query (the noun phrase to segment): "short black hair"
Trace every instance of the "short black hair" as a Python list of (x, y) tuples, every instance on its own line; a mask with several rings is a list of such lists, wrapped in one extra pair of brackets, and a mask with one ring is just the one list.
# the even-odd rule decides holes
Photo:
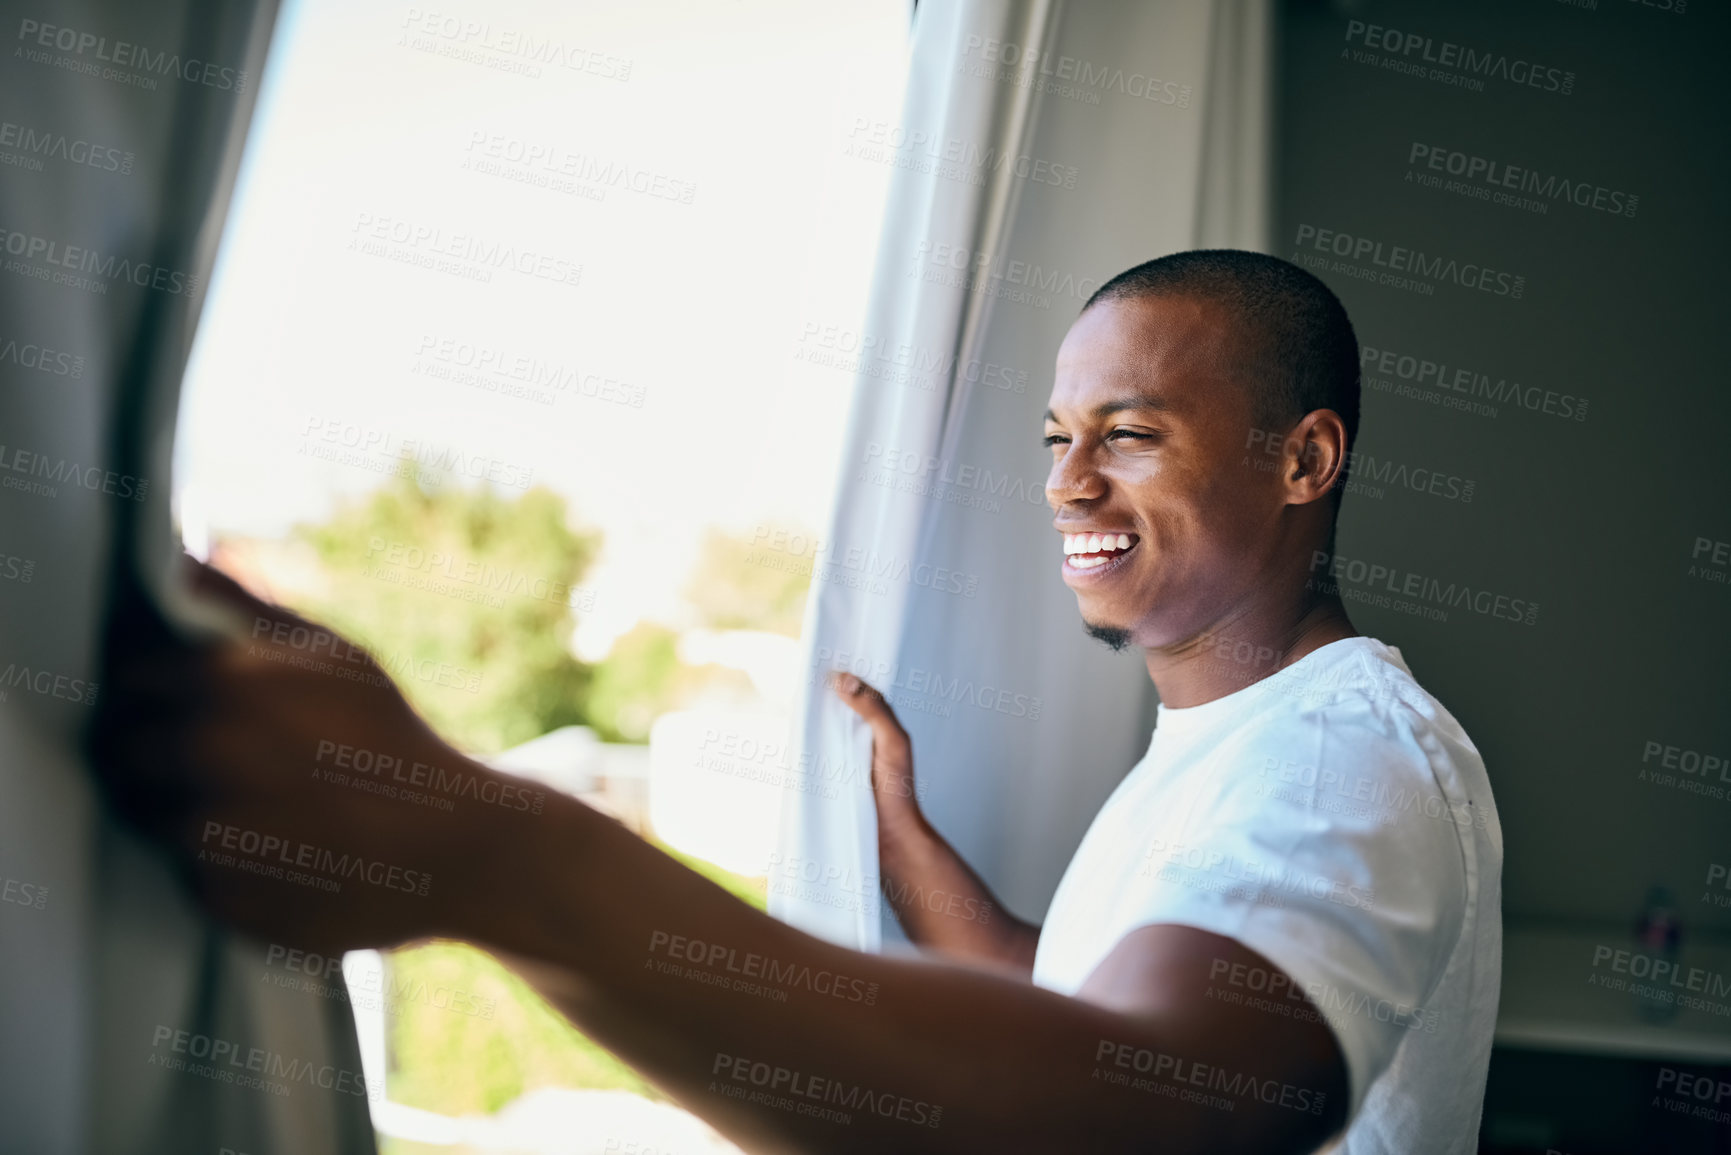
[[(1081, 310), (1085, 312), (1099, 302), (1148, 296), (1182, 297), (1220, 305), (1231, 313), (1243, 347), (1244, 384), (1250, 389), (1255, 419), (1263, 429), (1283, 431), (1312, 410), (1327, 408), (1339, 414), (1346, 432), (1348, 460), (1359, 422), (1361, 368), (1358, 343), (1350, 320), (1339, 298), (1318, 278), (1294, 264), (1274, 256), (1242, 250), (1216, 249), (1185, 251), (1153, 259), (1114, 276), (1093, 293)], [(1347, 477), (1344, 465), (1332, 497), (1337, 506)]]

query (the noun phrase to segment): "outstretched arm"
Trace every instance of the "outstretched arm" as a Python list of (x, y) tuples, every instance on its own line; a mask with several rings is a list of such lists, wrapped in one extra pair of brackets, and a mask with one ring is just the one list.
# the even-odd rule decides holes
[[(755, 911), (575, 799), (552, 797), (542, 813), (507, 803), (523, 785), (460, 756), (428, 729), (369, 661), (330, 632), (246, 598), (250, 640), (190, 650), (157, 633), (121, 640), (96, 744), (115, 805), (173, 849), (205, 905), (232, 924), (325, 953), (439, 936), (474, 941), (516, 962), (565, 1014), (702, 1117), (757, 1151), (1040, 1151), (1297, 1152), (1311, 1150), (1343, 1123), (1347, 1077), (1337, 1042), (1319, 1016), (1280, 1018), (1206, 997), (1211, 974), (1226, 964), (1274, 969), (1247, 947), (1192, 928), (1150, 925), (1125, 936), (1074, 999), (980, 966), (866, 955), (820, 941)], [(431, 808), (321, 777), (321, 757), (334, 749), (459, 784), (454, 808)], [(677, 935), (685, 945), (677, 965), (667, 947)]]
[[(1346, 1091), (1344, 1068), (1331, 1033), (1322, 1023), (1279, 1019), (1205, 997), (1213, 973), (1228, 965), (1273, 971), (1266, 959), (1227, 939), (1177, 925), (1144, 928), (1123, 939), (1077, 998), (1062, 997), (1009, 975), (959, 964), (863, 955), (813, 938), (755, 911), (574, 801), (560, 801), (537, 835), (502, 834), (481, 893), (500, 893), (510, 879), (535, 880), (534, 903), (488, 903), (464, 916), (474, 938), (506, 958), (574, 1022), (693, 1110), (753, 1151), (1299, 1152), (1311, 1150), (1341, 1123)], [(715, 965), (666, 968), (655, 945), (671, 934), (704, 944)], [(822, 993), (839, 975), (862, 983), (872, 1002)]]
[(954, 848), (930, 825), (920, 808), (915, 787), (911, 742), (882, 693), (850, 674), (841, 674), (833, 680), (834, 692), (870, 726), (873, 736), (871, 780), (877, 812), (881, 889), (909, 938), (919, 946), (958, 960), (1002, 965), (1026, 976), (1031, 974), (1040, 929), (1010, 914)]

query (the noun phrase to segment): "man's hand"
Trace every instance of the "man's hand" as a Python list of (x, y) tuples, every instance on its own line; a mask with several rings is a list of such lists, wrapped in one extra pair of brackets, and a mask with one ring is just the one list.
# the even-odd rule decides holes
[(832, 675), (830, 683), (838, 698), (848, 705), (870, 727), (873, 737), (870, 779), (881, 822), (911, 821), (919, 817), (911, 740), (881, 692), (850, 673), (840, 672)]
[(983, 881), (927, 821), (917, 801), (911, 740), (882, 693), (848, 672), (832, 675), (833, 692), (870, 726), (873, 738), (870, 778), (877, 810), (880, 872), (884, 894), (909, 938), (919, 945), (961, 960), (1007, 967), (1022, 976), (1031, 975), (1039, 929), (1007, 913)]
[(158, 618), (142, 610), (115, 625), (106, 691), (93, 738), (95, 761), (117, 811), (171, 847), (201, 901), (220, 918), (250, 931), (326, 951), (390, 945), (453, 931), (464, 919), (457, 906), (472, 890), (461, 877), (479, 833), (500, 819), (464, 795), (448, 810), (405, 800), (397, 784), (420, 766), (493, 780), (494, 774), (462, 757), (434, 734), (369, 655), (328, 630), (256, 598), (219, 572), (189, 561), (191, 586), (199, 596), (220, 602), (245, 623), (239, 638), (189, 644)]

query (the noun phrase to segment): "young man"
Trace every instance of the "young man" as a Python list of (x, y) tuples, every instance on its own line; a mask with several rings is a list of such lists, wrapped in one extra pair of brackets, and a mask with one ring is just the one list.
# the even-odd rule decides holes
[[(897, 912), (927, 959), (873, 957), (826, 944), (752, 910), (579, 803), (559, 798), (538, 815), (499, 805), (428, 811), (370, 794), (336, 794), (307, 775), (322, 742), (472, 775), (501, 793), (509, 784), (440, 742), (387, 683), (332, 677), (304, 654), (374, 670), (346, 643), (200, 569), (194, 584), (244, 614), (246, 641), (189, 650), (146, 621), (125, 624), (100, 744), (116, 803), (178, 851), (206, 904), (242, 928), (326, 952), (440, 936), (473, 940), (509, 960), (573, 1021), (750, 1150), (1077, 1151), (1442, 1153), (1473, 1151), (1499, 986), (1501, 836), (1482, 761), (1455, 719), (1416, 683), (1397, 650), (1355, 632), (1329, 582), (1326, 562), (1357, 416), (1357, 345), (1341, 304), (1312, 276), (1274, 257), (1201, 251), (1151, 261), (1108, 282), (1087, 305), (1061, 347), (1044, 433), (1053, 455), (1047, 491), (1085, 628), (1110, 646), (1140, 646), (1162, 702), (1149, 751), (1104, 806), (1062, 881), (1042, 929), (1011, 919), (963, 920), (910, 904)], [(990, 901), (988, 890), (918, 812), (909, 739), (878, 692), (844, 675), (834, 689), (872, 727), (881, 860), (887, 879)], [(348, 878), (335, 893), (316, 881), (320, 870)]]

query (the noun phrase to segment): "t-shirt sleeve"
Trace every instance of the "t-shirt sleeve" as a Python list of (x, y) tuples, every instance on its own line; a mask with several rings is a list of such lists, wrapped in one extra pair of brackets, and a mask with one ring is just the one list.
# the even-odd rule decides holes
[[(1397, 710), (1354, 722), (1305, 714), (1274, 727), (1234, 736), (1188, 805), (1180, 835), (1150, 846), (1130, 928), (1156, 923), (1186, 924), (1235, 940), (1268, 959), (1302, 989), (1333, 1030), (1347, 1064), (1350, 1088), (1349, 1119), (1356, 1116), (1370, 1086), (1389, 1065), (1405, 1032), (1436, 1029), (1435, 1014), (1423, 1006), (1439, 982), (1465, 917), (1466, 871), (1456, 823), (1460, 812), (1443, 796), (1430, 762), (1439, 747), (1423, 733), (1424, 720)], [(1259, 977), (1226, 972), (1213, 995), (1247, 1002), (1258, 996)]]

